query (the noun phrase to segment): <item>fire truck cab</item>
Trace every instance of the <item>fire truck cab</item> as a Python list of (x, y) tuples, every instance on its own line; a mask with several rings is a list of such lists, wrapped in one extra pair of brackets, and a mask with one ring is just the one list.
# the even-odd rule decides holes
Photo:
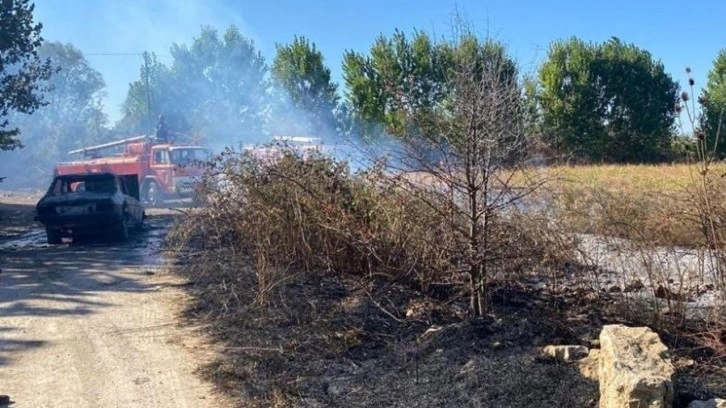
[[(132, 138), (80, 149), (69, 152), (69, 154), (84, 154), (84, 159), (58, 163), (55, 169), (55, 175), (110, 172), (119, 175), (136, 175), (139, 181), (142, 204), (149, 206), (160, 206), (165, 200), (192, 197), (195, 181), (201, 177), (203, 171), (197, 164), (207, 160), (212, 156), (210, 150), (197, 145), (187, 144), (156, 143), (156, 139), (146, 136), (140, 136)], [(123, 151), (102, 155), (102, 151), (123, 146)]]

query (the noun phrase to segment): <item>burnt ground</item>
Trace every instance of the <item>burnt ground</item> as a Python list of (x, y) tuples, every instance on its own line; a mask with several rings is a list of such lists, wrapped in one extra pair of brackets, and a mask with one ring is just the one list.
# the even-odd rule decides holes
[[(259, 406), (362, 407), (394, 406), (407, 407), (595, 407), (598, 403), (598, 384), (583, 377), (575, 365), (558, 363), (542, 356), (540, 349), (547, 344), (578, 344), (596, 348), (600, 330), (605, 323), (634, 323), (618, 316), (613, 296), (574, 289), (555, 295), (534, 289), (535, 285), (502, 286), (493, 291), (491, 315), (471, 320), (464, 317), (465, 301), (450, 301), (452, 292), (429, 298), (403, 285), (380, 281), (363, 283), (353, 278), (327, 274), (315, 277), (300, 276), (280, 289), (267, 307), (253, 306), (243, 267), (231, 273), (208, 270), (205, 276), (196, 275), (192, 293), (199, 302), (189, 312), (190, 317), (212, 324), (214, 334), (225, 350), (224, 356), (203, 371), (222, 388), (248, 406), (252, 400)], [(676, 407), (684, 407), (692, 400), (726, 395), (724, 361), (690, 343), (682, 336), (662, 332), (662, 338), (674, 351), (674, 362), (678, 369), (677, 381), (679, 393)]]
[[(558, 364), (541, 358), (538, 346), (545, 344), (547, 339), (566, 344), (588, 342), (593, 334), (566, 330), (561, 325), (551, 326), (530, 314), (533, 309), (527, 305), (505, 306), (485, 318), (464, 322), (446, 314), (457, 311), (432, 307), (434, 303), (421, 305), (423, 315), (416, 319), (406, 319), (404, 305), (411, 303), (422, 296), (380, 282), (363, 289), (352, 283), (330, 279), (323, 280), (321, 287), (304, 285), (290, 288), (289, 299), (315, 299), (314, 305), (297, 304), (292, 313), (282, 312), (279, 320), (268, 326), (240, 322), (236, 328), (221, 328), (221, 337), (234, 337), (236, 343), (254, 344), (262, 338), (277, 339), (284, 352), (260, 354), (252, 350), (235, 352), (235, 366), (224, 364), (212, 368), (210, 373), (218, 379), (251, 379), (255, 384), (244, 392), (252, 397), (261, 397), (279, 387), (292, 406), (368, 406), (433, 407), (437, 406), (558, 407), (595, 407), (597, 400), (597, 384), (582, 377), (574, 366)], [(282, 374), (286, 381), (268, 384), (273, 390), (265, 390), (265, 383)], [(258, 346), (273, 346), (268, 341)]]
[(41, 196), (39, 194), (31, 193), (18, 193), (4, 192), (0, 191), (0, 243), (19, 237), (37, 227), (36, 222), (33, 220), (35, 204)]

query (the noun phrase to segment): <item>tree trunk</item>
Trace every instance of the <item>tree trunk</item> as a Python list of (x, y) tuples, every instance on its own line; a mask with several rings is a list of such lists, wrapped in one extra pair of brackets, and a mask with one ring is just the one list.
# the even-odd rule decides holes
[(482, 271), (479, 259), (480, 246), (479, 241), (479, 228), (477, 216), (478, 202), (476, 189), (469, 188), (468, 194), (469, 208), (469, 234), (468, 238), (469, 244), (468, 250), (469, 266), (471, 278), (471, 286), (470, 290), (472, 315), (476, 316), (481, 316), (484, 311), (481, 294), (482, 288)]

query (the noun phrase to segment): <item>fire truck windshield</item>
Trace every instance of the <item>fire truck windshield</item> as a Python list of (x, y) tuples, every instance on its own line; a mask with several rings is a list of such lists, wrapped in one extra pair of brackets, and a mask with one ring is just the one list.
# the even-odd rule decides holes
[(196, 161), (208, 161), (211, 157), (211, 153), (208, 149), (202, 148), (175, 148), (171, 150), (170, 159), (172, 164), (179, 165), (186, 165), (192, 163)]

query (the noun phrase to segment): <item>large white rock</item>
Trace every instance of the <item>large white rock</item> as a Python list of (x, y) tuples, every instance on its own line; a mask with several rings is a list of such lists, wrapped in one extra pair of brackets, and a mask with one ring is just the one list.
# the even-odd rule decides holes
[(600, 335), (599, 377), (600, 399), (600, 408), (668, 408), (672, 406), (674, 392), (672, 378), (675, 369), (671, 363), (667, 348), (661, 341), (657, 334), (647, 327), (639, 327), (633, 328), (622, 325), (606, 325)]
[(580, 373), (586, 378), (595, 381), (599, 381), (599, 367), (600, 349), (591, 349), (587, 357), (583, 359), (576, 362), (577, 367)]

